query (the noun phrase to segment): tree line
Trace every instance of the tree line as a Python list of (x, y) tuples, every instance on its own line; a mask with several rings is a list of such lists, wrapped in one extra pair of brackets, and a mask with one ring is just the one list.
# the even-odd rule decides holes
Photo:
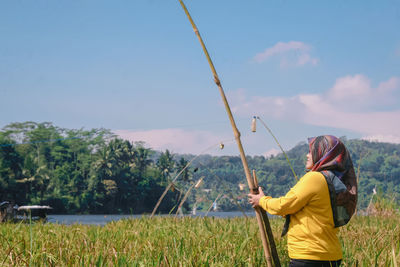
[[(168, 150), (158, 155), (156, 161), (154, 157), (156, 152), (145, 147), (142, 142), (132, 143), (118, 138), (107, 129), (73, 130), (56, 127), (51, 123), (24, 122), (6, 125), (0, 132), (0, 201), (12, 201), (19, 205), (26, 204), (41, 204), (49, 205), (58, 213), (140, 213), (149, 211), (154, 205), (156, 201), (156, 196), (161, 194), (165, 187), (170, 174), (181, 169), (187, 163), (183, 158), (178, 161), (174, 160), (173, 156)], [(177, 196), (175, 192), (170, 192), (165, 199), (160, 207), (160, 212), (168, 212), (170, 207), (175, 204)], [(188, 170), (184, 175), (189, 176)]]
[[(19, 205), (30, 204), (50, 205), (56, 213), (150, 213), (166, 187), (177, 174), (181, 172), (179, 177), (169, 191), (157, 211), (164, 214), (174, 212), (188, 189), (193, 188), (183, 208), (190, 209), (194, 206), (206, 211), (218, 197), (218, 210), (251, 210), (246, 197), (248, 190), (240, 158), (236, 156), (184, 155), (173, 154), (168, 150), (161, 152), (146, 148), (143, 142), (131, 142), (118, 138), (108, 129), (67, 129), (58, 127), (50, 123), (23, 122), (9, 124), (0, 130), (0, 201), (12, 201)], [(400, 189), (400, 145), (343, 139), (350, 151), (359, 181), (359, 208), (365, 208), (372, 197), (374, 188), (395, 201), (399, 201)], [(256, 170), (260, 185), (264, 187), (266, 192), (273, 196), (284, 195), (296, 182), (284, 156), (280, 154), (272, 157), (257, 156), (247, 157), (250, 168)], [(308, 145), (303, 142), (287, 152), (297, 174), (301, 176), (305, 173), (304, 166)], [(201, 187), (193, 187), (201, 177), (205, 181)], [(192, 159), (191, 165), (186, 167)]]

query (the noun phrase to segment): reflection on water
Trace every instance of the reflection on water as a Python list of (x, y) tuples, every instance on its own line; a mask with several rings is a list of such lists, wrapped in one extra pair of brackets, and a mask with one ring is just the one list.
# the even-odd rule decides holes
[[(69, 225), (74, 224), (100, 225), (104, 225), (109, 222), (118, 220), (126, 218), (139, 218), (148, 216), (150, 215), (48, 215), (47, 218), (49, 223), (56, 223)], [(244, 217), (242, 212), (209, 212), (207, 217), (230, 218), (239, 217)], [(184, 215), (191, 217), (203, 217), (205, 214), (205, 212), (197, 212), (196, 216), (192, 215)], [(246, 215), (249, 217), (255, 216), (255, 212), (246, 212)], [(156, 215), (159, 216), (169, 216), (173, 217), (174, 215)]]

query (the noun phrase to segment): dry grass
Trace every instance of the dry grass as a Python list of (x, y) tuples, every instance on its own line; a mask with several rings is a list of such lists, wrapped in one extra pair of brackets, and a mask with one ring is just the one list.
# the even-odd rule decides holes
[[(152, 219), (147, 218), (123, 220), (110, 223), (103, 227), (99, 226), (42, 224), (0, 224), (0, 266), (258, 266), (265, 265), (261, 243), (255, 218), (246, 219), (242, 218), (229, 219), (207, 218), (182, 218), (178, 219), (157, 217)], [(340, 230), (340, 235), (344, 252), (344, 259), (343, 266), (396, 266), (400, 259), (400, 219), (396, 217), (385, 218), (364, 216), (353, 219), (349, 225)], [(271, 220), (272, 229), (276, 236), (279, 255), (283, 266), (287, 266), (288, 260), (286, 248), (286, 239), (278, 239), (284, 221), (280, 219)]]
[(340, 235), (345, 261), (344, 266), (395, 266), (400, 263), (400, 220), (399, 216), (384, 217), (378, 216), (359, 216), (351, 220), (349, 225), (340, 230)]

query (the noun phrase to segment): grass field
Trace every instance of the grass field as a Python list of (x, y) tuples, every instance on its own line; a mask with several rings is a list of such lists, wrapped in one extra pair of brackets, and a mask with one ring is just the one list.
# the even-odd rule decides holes
[[(110, 223), (104, 226), (41, 224), (0, 224), (0, 266), (265, 266), (263, 251), (255, 218), (236, 218), (232, 219), (212, 218), (175, 218), (158, 217), (151, 219), (144, 217), (140, 219), (128, 219)], [(344, 260), (342, 266), (400, 266), (400, 216), (393, 216), (384, 218), (376, 217), (359, 216), (352, 219), (349, 225), (340, 229), (340, 237), (344, 253)], [(279, 237), (283, 223), (283, 219), (272, 219), (271, 224), (276, 240), (278, 252), (283, 266), (288, 266), (288, 259), (285, 238), (281, 239)]]

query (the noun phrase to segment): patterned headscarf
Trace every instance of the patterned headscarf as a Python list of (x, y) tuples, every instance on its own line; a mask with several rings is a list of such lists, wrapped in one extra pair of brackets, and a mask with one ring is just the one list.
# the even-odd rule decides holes
[(357, 201), (357, 181), (352, 161), (349, 153), (344, 144), (335, 136), (327, 135), (312, 138), (308, 138), (310, 151), (313, 161), (313, 166), (311, 171), (332, 171), (345, 185), (348, 189), (344, 193), (340, 193), (337, 197), (337, 205), (344, 205), (350, 216), (355, 212)]

